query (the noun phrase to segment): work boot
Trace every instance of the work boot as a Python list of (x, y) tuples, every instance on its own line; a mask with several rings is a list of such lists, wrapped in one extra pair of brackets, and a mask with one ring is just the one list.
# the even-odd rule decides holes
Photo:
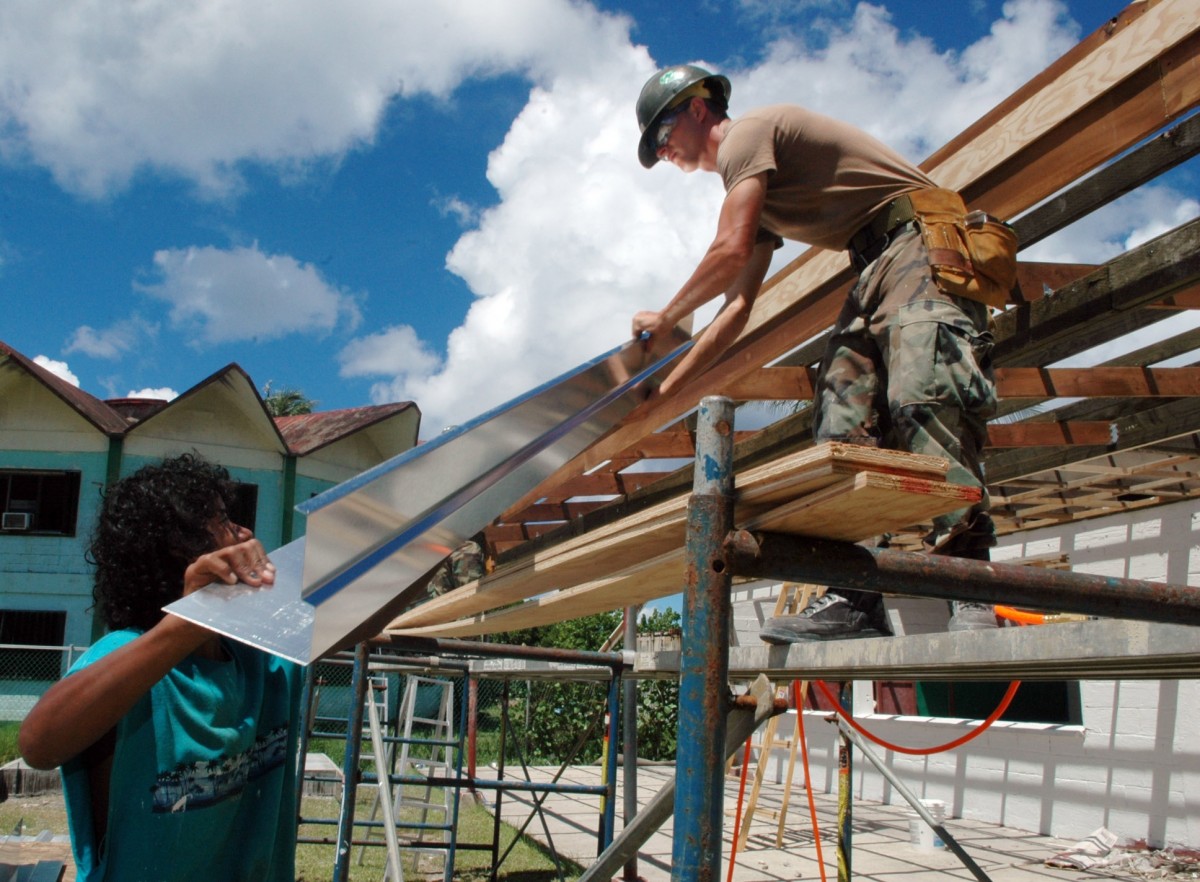
[(951, 606), (952, 613), (947, 630), (952, 632), (985, 630), (999, 628), (999, 622), (992, 605), (978, 602), (964, 602), (952, 601)]
[(878, 602), (869, 614), (854, 608), (846, 598), (831, 591), (812, 601), (799, 615), (780, 616), (769, 619), (760, 632), (760, 639), (770, 644), (781, 645), (804, 641), (844, 639), (890, 635), (890, 630), (886, 624), (882, 601)]

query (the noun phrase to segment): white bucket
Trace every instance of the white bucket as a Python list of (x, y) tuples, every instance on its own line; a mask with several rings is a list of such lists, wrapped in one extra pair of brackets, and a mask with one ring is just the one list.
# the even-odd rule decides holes
[[(920, 851), (936, 851), (944, 848), (944, 842), (924, 820), (914, 811), (909, 811), (908, 816), (910, 844)], [(942, 800), (926, 799), (920, 801), (939, 826), (944, 823), (945, 815), (945, 804)]]

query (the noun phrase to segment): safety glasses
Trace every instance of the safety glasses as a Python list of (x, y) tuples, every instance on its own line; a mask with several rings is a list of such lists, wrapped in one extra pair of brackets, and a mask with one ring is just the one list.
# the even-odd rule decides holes
[(655, 136), (656, 149), (662, 150), (665, 146), (673, 129), (687, 109), (689, 103), (685, 101), (670, 111), (660, 119)]

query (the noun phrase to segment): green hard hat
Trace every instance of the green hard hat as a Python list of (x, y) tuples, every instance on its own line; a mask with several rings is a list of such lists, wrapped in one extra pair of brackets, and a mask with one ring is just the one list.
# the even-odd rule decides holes
[(657, 122), (663, 113), (681, 93), (698, 83), (704, 83), (710, 91), (712, 98), (720, 100), (727, 106), (732, 87), (728, 79), (697, 66), (685, 64), (664, 68), (653, 75), (643, 86), (636, 107), (637, 118), (642, 135), (639, 144), (638, 153), (641, 164), (648, 169), (658, 162), (657, 148), (654, 142), (657, 131)]

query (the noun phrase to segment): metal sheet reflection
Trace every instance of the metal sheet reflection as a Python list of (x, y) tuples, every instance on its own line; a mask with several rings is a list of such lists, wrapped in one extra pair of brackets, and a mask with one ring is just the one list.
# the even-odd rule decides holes
[(340, 643), (472, 535), (610, 429), (645, 398), (646, 388), (667, 373), (670, 363), (691, 345), (687, 342), (668, 353), (647, 350), (642, 342), (632, 341), (504, 405), (333, 488), (296, 508), (307, 516), (306, 536), (270, 554), (279, 571), (272, 588), (212, 585), (166, 607), (171, 612), (272, 653), (307, 665)]

